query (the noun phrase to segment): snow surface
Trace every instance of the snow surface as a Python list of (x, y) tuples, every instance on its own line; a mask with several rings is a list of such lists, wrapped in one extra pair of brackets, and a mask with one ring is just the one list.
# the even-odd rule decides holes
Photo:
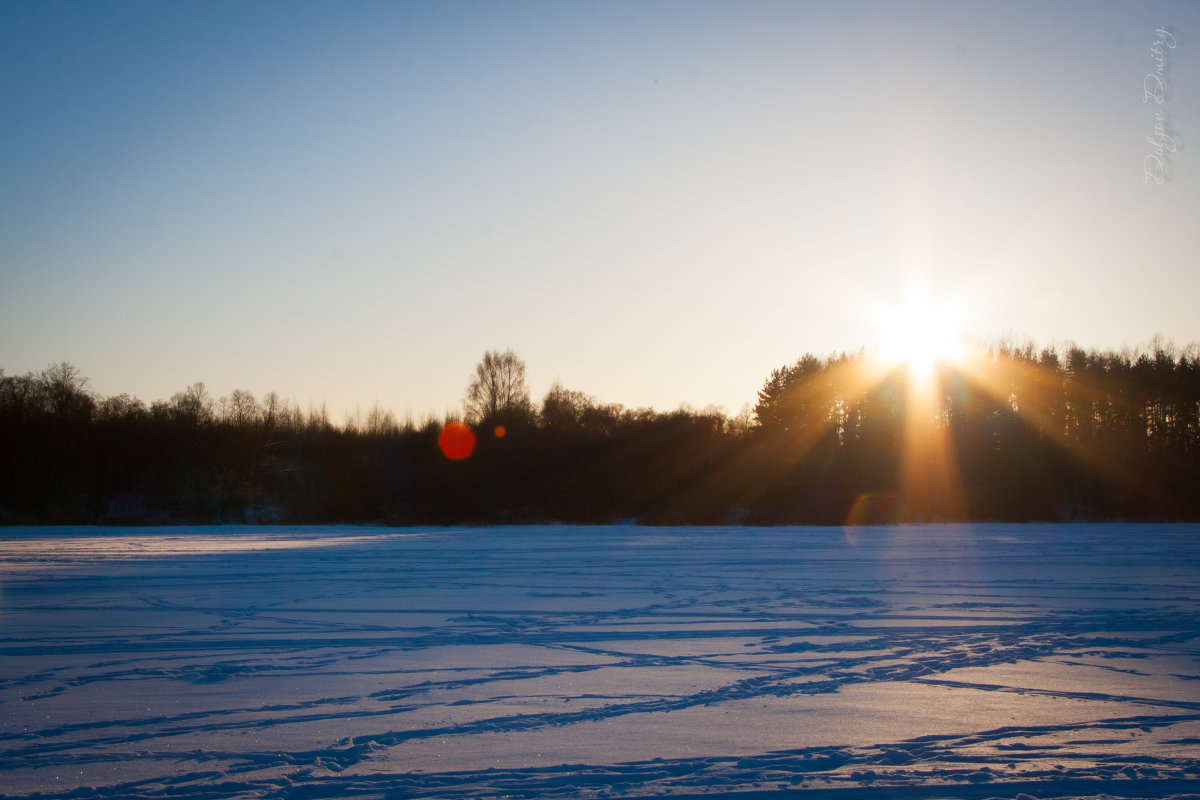
[(1111, 524), (786, 528), (521, 527), (476, 529), (282, 528), (0, 528), (0, 793), (5, 797), (75, 798), (675, 797), (745, 793), (754, 797), (1042, 798), (1047, 797), (1200, 798), (1200, 526)]

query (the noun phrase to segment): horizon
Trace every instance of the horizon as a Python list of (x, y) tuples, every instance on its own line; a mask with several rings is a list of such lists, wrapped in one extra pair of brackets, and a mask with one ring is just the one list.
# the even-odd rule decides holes
[[(879, 352), (922, 315), (913, 308), (954, 307), (955, 325), (931, 337), (1027, 341), (1117, 352), (1165, 339), (1185, 348), (1200, 340), (1193, 226), (1200, 181), (1187, 141), (1200, 129), (1200, 6), (1183, 2), (1016, 4), (996, 8), (950, 4), (694, 4), (268, 3), (6, 3), (0, 7), (0, 93), (12, 121), (0, 138), (0, 367), (13, 376), (69, 361), (102, 397), (128, 393), (150, 404), (202, 381), (215, 399), (241, 389), (327, 410), (332, 421), (377, 406), (416, 419), (460, 409), (472, 366), (486, 350), (512, 348), (526, 363), (535, 402), (556, 382), (606, 402), (666, 411), (685, 405), (739, 414), (772, 370), (806, 353)], [(904, 306), (915, 292), (927, 306)]]
[[(874, 348), (836, 349), (822, 354), (807, 350), (770, 370), (785, 370), (811, 357), (826, 365), (843, 358), (865, 358), (873, 373), (872, 382), (887, 374), (903, 374), (916, 385), (935, 386), (935, 393), (948, 391), (943, 381), (956, 376), (979, 382), (981, 377), (973, 361), (1003, 353), (1019, 356), (1026, 352), (1040, 362), (1048, 352), (1061, 360), (1074, 348), (1090, 355), (1122, 357), (1132, 363), (1145, 356), (1167, 353), (1175, 364), (1185, 358), (1195, 362), (1200, 360), (1200, 342), (1179, 343), (1157, 334), (1139, 345), (1116, 348), (1088, 347), (1074, 341), (1040, 343), (1028, 338), (1006, 334), (986, 340), (958, 340), (952, 353), (941, 340), (928, 343), (934, 350), (927, 352), (884, 347)], [(419, 413), (408, 407), (400, 409), (375, 402), (336, 413), (323, 402), (302, 403), (267, 387), (262, 393), (242, 386), (219, 392), (204, 380), (193, 381), (164, 397), (147, 398), (125, 391), (103, 392), (96, 389), (91, 378), (68, 359), (44, 365), (42, 369), (15, 373), (0, 364), (0, 378), (38, 377), (63, 365), (75, 370), (81, 390), (99, 400), (127, 396), (143, 403), (147, 409), (157, 403), (167, 403), (201, 385), (214, 411), (234, 393), (247, 392), (260, 408), (267, 396), (274, 394), (284, 407), (293, 409), (308, 419), (321, 417), (337, 428), (361, 428), (373, 411), (390, 415), (400, 430), (418, 430), (430, 424), (441, 425), (462, 421), (467, 410), (468, 381), (464, 381), (464, 397), (457, 406), (441, 410), (427, 409)], [(648, 411), (665, 416), (677, 411), (704, 414), (716, 412), (732, 421), (742, 417), (754, 422), (756, 401), (748, 401), (735, 410), (714, 403), (698, 404), (684, 401), (672, 408), (632, 405), (615, 398), (602, 397), (555, 380), (543, 391), (529, 390), (534, 416), (538, 417), (545, 397), (556, 388), (582, 393), (597, 407), (615, 407), (623, 412)], [(758, 391), (766, 388), (772, 375), (766, 374), (751, 395), (758, 401)], [(512, 353), (521, 362), (520, 353)], [(919, 396), (924, 390), (914, 390)]]

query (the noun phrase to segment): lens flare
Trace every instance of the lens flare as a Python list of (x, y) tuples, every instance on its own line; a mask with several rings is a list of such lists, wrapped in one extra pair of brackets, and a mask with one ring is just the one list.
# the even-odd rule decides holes
[(466, 425), (458, 422), (449, 422), (442, 430), (438, 439), (438, 444), (445, 457), (451, 460), (462, 460), (468, 458), (473, 451), (476, 442), (475, 435)]
[(859, 494), (848, 515), (845, 526), (851, 527), (892, 524), (896, 521), (896, 514), (898, 502), (896, 494), (890, 491)]

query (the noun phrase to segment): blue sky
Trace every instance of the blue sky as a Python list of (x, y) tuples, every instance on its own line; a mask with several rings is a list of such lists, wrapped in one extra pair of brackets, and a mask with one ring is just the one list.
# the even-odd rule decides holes
[[(485, 349), (513, 348), (526, 360), (537, 399), (554, 379), (612, 402), (671, 409), (683, 402), (739, 410), (773, 368), (804, 354), (878, 347), (895, 332), (897, 304), (912, 288), (959, 305), (965, 334), (1119, 348), (1162, 335), (1182, 344), (1200, 340), (1196, 220), (1200, 205), (1200, 5), (1193, 3), (804, 3), (796, 2), (72, 3), (6, 1), (0, 16), (0, 366), (11, 374), (71, 360), (103, 395), (127, 391), (150, 402), (202, 380), (217, 397), (240, 387), (344, 411), (379, 403), (403, 416), (458, 408), (470, 371)], [(1143, 181), (1157, 111), (1166, 113), (1177, 143), (1164, 184)], [(1173, 34), (1164, 104), (1142, 101), (1162, 26)]]

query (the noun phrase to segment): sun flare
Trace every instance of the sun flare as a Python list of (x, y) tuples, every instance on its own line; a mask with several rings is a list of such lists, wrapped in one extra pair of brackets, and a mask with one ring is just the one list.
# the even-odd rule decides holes
[(886, 364), (905, 366), (914, 377), (927, 379), (939, 364), (960, 362), (964, 359), (966, 350), (962, 337), (963, 308), (960, 303), (949, 301), (936, 301), (921, 293), (910, 292), (902, 304), (886, 314), (882, 324), (883, 339), (879, 353)]

